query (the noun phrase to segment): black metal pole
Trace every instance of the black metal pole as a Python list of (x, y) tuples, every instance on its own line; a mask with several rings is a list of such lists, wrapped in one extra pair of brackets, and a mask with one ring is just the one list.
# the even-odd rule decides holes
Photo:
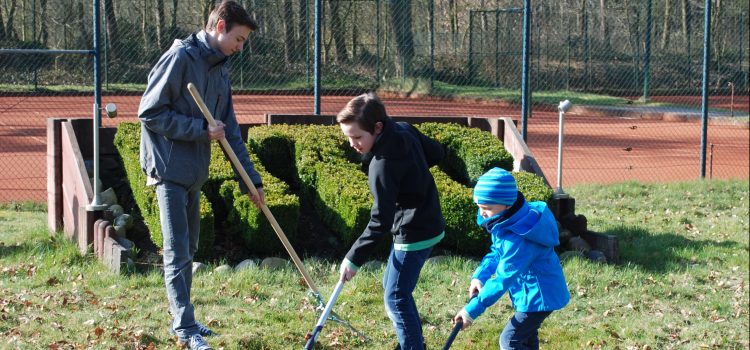
[(711, 11), (711, 0), (705, 0), (704, 28), (703, 67), (702, 96), (701, 100), (702, 102), (701, 114), (702, 112), (701, 125), (701, 140), (700, 163), (700, 178), (704, 180), (706, 173), (706, 156), (708, 113), (709, 72), (710, 55)]

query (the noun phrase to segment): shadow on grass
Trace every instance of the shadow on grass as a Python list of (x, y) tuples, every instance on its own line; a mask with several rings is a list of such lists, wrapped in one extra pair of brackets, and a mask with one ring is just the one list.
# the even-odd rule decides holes
[[(738, 250), (743, 249), (740, 243), (732, 241), (694, 240), (678, 235), (667, 233), (654, 234), (644, 229), (636, 227), (622, 227), (609, 230), (605, 233), (619, 236), (620, 259), (622, 264), (630, 263), (637, 265), (646, 270), (659, 273), (663, 273), (697, 264), (704, 264), (709, 262), (699, 256), (705, 256), (706, 249), (723, 249)], [(720, 262), (718, 258), (710, 256), (708, 259)], [(743, 247), (747, 251), (748, 247)]]
[(29, 247), (28, 243), (16, 244), (10, 246), (6, 245), (2, 242), (0, 242), (0, 259), (9, 258), (16, 256), (25, 252), (29, 252), (31, 248)]

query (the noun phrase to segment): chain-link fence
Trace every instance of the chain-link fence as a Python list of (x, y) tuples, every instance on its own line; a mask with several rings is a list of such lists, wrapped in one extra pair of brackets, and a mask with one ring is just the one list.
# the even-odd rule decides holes
[[(392, 113), (520, 116), (523, 32), (523, 0), (321, 0), (321, 85), (323, 93), (323, 113), (334, 113), (344, 105), (327, 99), (332, 96), (349, 96), (374, 89), (387, 96), (440, 96), (420, 98), (421, 110), (399, 107), (407, 102), (386, 98)], [(576, 106), (626, 108), (634, 105), (641, 116), (668, 115), (676, 111), (662, 106), (667, 103), (692, 110), (682, 113), (692, 124), (688, 146), (695, 157), (683, 164), (688, 170), (659, 166), (659, 159), (634, 166), (674, 174), (673, 180), (697, 177), (699, 165), (701, 84), (703, 57), (704, 2), (694, 0), (567, 0), (532, 2), (530, 62), (531, 114), (527, 127), (529, 147), (538, 157), (549, 179), (554, 180), (555, 163), (546, 140), (551, 132), (544, 124), (556, 123), (555, 104), (568, 97)], [(45, 200), (45, 119), (58, 116), (90, 117), (94, 85), (92, 55), (0, 53), (0, 133), (5, 141), (0, 144), (0, 188), (5, 200)], [(236, 103), (240, 119), (272, 112), (312, 113), (315, 0), (238, 0), (252, 13), (260, 27), (244, 51), (231, 58), (231, 77), (235, 93), (248, 103)], [(102, 86), (106, 101), (119, 102), (121, 119), (135, 118), (138, 100), (151, 67), (172, 42), (202, 28), (214, 1), (101, 0), (102, 54)], [(730, 162), (725, 177), (747, 177), (748, 133), (748, 2), (713, 2), (709, 91), (713, 108), (711, 118), (732, 124), (711, 135), (715, 153), (738, 152), (745, 157)], [(92, 0), (7, 0), (0, 3), (0, 49), (92, 50)], [(591, 118), (578, 121), (592, 133), (611, 134), (627, 125), (633, 114), (582, 108), (577, 113), (582, 116), (613, 115), (604, 125)], [(632, 175), (632, 164), (599, 169), (600, 175), (581, 178), (579, 182), (613, 179), (649, 180)], [(623, 142), (622, 137), (596, 137), (590, 147), (605, 149)], [(625, 148), (641, 149), (662, 147), (659, 143), (633, 138)], [(495, 112), (478, 109), (475, 100), (499, 101)], [(659, 127), (660, 133), (646, 137), (669, 142), (671, 127)], [(566, 162), (566, 167), (587, 169), (586, 165)], [(637, 98), (662, 104), (641, 104)], [(612, 158), (611, 151), (603, 151), (603, 158)]]

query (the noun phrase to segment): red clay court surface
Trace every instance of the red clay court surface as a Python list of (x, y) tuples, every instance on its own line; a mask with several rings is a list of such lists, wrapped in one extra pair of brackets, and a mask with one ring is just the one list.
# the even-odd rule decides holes
[[(701, 124), (696, 121), (681, 122), (607, 117), (567, 113), (565, 121), (563, 163), (563, 187), (584, 183), (611, 183), (627, 181), (654, 182), (666, 182), (696, 179), (700, 176)], [(72, 97), (68, 96), (40, 97), (0, 97), (0, 202), (25, 201), (46, 202), (46, 119), (52, 117), (90, 117), (93, 101), (91, 96)], [(745, 179), (749, 177), (750, 134), (747, 125), (710, 125), (708, 129), (707, 145), (714, 145), (706, 151), (706, 176), (714, 178), (736, 178)], [(425, 116), (508, 116), (519, 120), (519, 107), (491, 103), (429, 99), (383, 98), (390, 115)], [(557, 187), (558, 113), (548, 108), (543, 110), (534, 105), (533, 115), (528, 122), (527, 143), (552, 186)], [(237, 95), (234, 100), (237, 115), (240, 123), (261, 122), (264, 114), (312, 114), (313, 102), (312, 96)], [(103, 103), (117, 103), (119, 115), (115, 120), (103, 119), (104, 126), (113, 126), (122, 121), (137, 121), (136, 114), (140, 96), (103, 96)], [(352, 96), (323, 96), (321, 104), (321, 114), (336, 114)], [(669, 101), (684, 104), (700, 105), (700, 97), (669, 97)], [(735, 109), (747, 113), (749, 100), (746, 96), (735, 96)], [(711, 97), (710, 106), (729, 108), (729, 96)], [(664, 101), (668, 98), (654, 97), (653, 101)]]

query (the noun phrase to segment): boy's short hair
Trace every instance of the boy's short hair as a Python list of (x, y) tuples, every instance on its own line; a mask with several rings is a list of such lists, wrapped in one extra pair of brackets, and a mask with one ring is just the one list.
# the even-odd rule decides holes
[(238, 3), (232, 0), (224, 0), (217, 3), (216, 7), (212, 11), (209, 16), (204, 30), (209, 31), (216, 29), (217, 24), (220, 19), (225, 21), (225, 26), (227, 33), (236, 25), (243, 25), (249, 27), (253, 31), (257, 30), (258, 27), (256, 23), (250, 16), (248, 12)]
[(386, 112), (385, 107), (376, 94), (372, 93), (366, 93), (358, 96), (349, 101), (345, 107), (339, 112), (336, 119), (338, 124), (349, 124), (353, 122), (357, 123), (361, 129), (373, 134), (375, 131), (375, 123), (380, 122), (385, 123), (389, 118)]

